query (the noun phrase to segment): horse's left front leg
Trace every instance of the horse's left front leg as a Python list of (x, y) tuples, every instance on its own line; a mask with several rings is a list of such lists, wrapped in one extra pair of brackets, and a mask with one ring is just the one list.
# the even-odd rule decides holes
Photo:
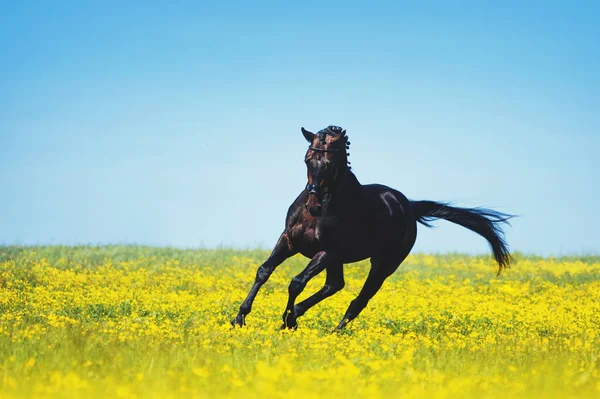
[(314, 277), (324, 270), (331, 262), (336, 262), (337, 258), (335, 255), (322, 251), (315, 255), (304, 270), (299, 274), (293, 278), (289, 286), (289, 296), (286, 308), (283, 317), (283, 323), (282, 328), (296, 328), (297, 326), (296, 316), (294, 310), (295, 300), (304, 289), (310, 279)]

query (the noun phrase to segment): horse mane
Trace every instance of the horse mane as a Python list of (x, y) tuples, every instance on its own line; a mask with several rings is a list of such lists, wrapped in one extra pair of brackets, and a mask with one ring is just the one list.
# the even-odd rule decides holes
[(346, 130), (339, 126), (333, 125), (329, 125), (329, 126), (317, 132), (317, 134), (322, 145), (324, 146), (327, 135), (335, 136), (337, 135), (341, 135), (345, 148), (346, 152), (345, 153), (345, 159), (348, 169), (351, 169), (351, 162), (347, 160), (350, 154), (348, 151), (351, 143), (347, 135)]

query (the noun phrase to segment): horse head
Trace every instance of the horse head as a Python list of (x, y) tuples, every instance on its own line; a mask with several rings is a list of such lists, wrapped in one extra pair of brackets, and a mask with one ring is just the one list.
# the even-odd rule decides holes
[(310, 144), (305, 157), (305, 163), (307, 167), (307, 177), (308, 181), (306, 189), (309, 193), (306, 206), (311, 215), (316, 216), (320, 214), (324, 202), (327, 203), (330, 199), (345, 171), (349, 169), (348, 155), (347, 151), (350, 145), (346, 131), (340, 127), (331, 125), (315, 134), (306, 130), (301, 128), (303, 135)]

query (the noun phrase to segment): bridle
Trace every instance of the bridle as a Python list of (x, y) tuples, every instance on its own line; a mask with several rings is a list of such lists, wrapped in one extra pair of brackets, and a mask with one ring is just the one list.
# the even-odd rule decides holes
[[(306, 189), (310, 194), (314, 194), (318, 196), (317, 197), (321, 198), (321, 194), (323, 193), (325, 194), (321, 202), (327, 202), (331, 199), (331, 194), (329, 186), (321, 186), (317, 184), (307, 184)], [(339, 149), (330, 149), (316, 148), (311, 145), (310, 144), (309, 149), (316, 152), (327, 153), (336, 153), (342, 151)]]
[(315, 148), (311, 146), (307, 147), (311, 150), (318, 152), (340, 152), (340, 149), (329, 149)]
[[(329, 186), (321, 186), (317, 184), (307, 184), (306, 189), (308, 193), (316, 195), (324, 203), (331, 201), (331, 190)], [(350, 143), (346, 135), (346, 131), (340, 127), (333, 125), (321, 130), (317, 134), (319, 137), (321, 144), (325, 145), (326, 136), (333, 133), (340, 134), (344, 137), (345, 149), (348, 150)], [(316, 148), (311, 144), (308, 148), (313, 151), (323, 153), (340, 153), (344, 149), (336, 148), (327, 149), (323, 148)], [(334, 182), (337, 178), (339, 169), (336, 169), (334, 177)], [(346, 159), (348, 170), (350, 163)], [(349, 156), (348, 152), (345, 156)], [(323, 197), (320, 196), (324, 193)]]

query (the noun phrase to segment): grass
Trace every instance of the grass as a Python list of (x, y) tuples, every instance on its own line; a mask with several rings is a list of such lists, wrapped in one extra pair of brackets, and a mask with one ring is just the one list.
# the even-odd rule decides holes
[[(333, 395), (359, 397), (397, 396), (410, 397), (597, 397), (600, 393), (600, 303), (600, 256), (547, 258), (516, 254), (514, 267), (496, 278), (496, 268), (489, 256), (445, 255), (413, 255), (391, 276), (361, 315), (341, 334), (330, 333), (362, 286), (369, 267), (368, 261), (345, 266), (346, 289), (307, 312), (295, 332), (279, 331), (289, 280), (307, 264), (305, 259), (297, 255), (278, 268), (259, 295), (243, 329), (232, 329), (229, 323), (251, 285), (257, 267), (269, 254), (264, 250), (188, 250), (134, 246), (24, 247), (0, 247), (0, 398), (37, 397), (236, 397), (319, 397)], [(324, 274), (310, 282), (300, 300), (321, 287)]]

